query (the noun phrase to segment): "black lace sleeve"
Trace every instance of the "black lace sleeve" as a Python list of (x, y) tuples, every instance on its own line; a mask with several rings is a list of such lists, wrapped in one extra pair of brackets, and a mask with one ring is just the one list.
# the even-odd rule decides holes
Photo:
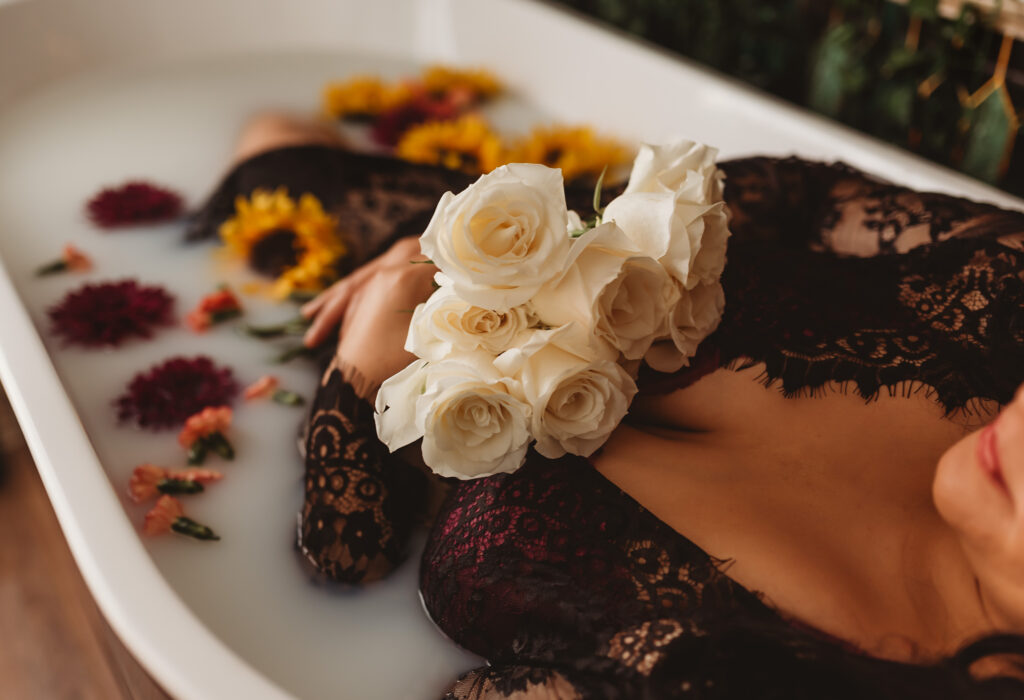
[(765, 383), (778, 383), (785, 393), (817, 392), (832, 382), (848, 385), (867, 400), (882, 391), (928, 391), (949, 412), (972, 409), (977, 401), (1008, 402), (1024, 379), (1024, 255), (1019, 244), (1024, 230), (1024, 214), (941, 194), (917, 192), (880, 181), (841, 164), (828, 165), (791, 159), (753, 158), (723, 163), (727, 176), (726, 198), (734, 217), (725, 277), (726, 311), (720, 328), (709, 340), (722, 365), (765, 363)]
[(376, 436), (372, 406), (358, 396), (333, 364), (326, 373), (316, 396), (306, 441), (305, 496), (298, 523), (298, 545), (302, 554), (315, 571), (331, 580), (352, 584), (381, 578), (400, 562), (410, 535), (425, 505), (428, 486), (426, 475), (391, 455)]
[(781, 249), (801, 248), (860, 257), (907, 252), (919, 246), (942, 242), (954, 238), (986, 237), (994, 238), (1021, 233), (1021, 213), (938, 193), (920, 192), (885, 182), (841, 163), (828, 164), (792, 158), (753, 157), (724, 162), (720, 165), (727, 175), (726, 199), (732, 214), (731, 228), (739, 240), (768, 242)]

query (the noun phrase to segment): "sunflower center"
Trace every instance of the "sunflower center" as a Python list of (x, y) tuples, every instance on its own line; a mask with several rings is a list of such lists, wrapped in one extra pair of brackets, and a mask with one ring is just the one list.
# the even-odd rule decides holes
[(256, 271), (270, 277), (278, 277), (289, 268), (294, 267), (297, 263), (302, 251), (295, 233), (287, 229), (277, 229), (269, 232), (251, 246), (249, 258), (250, 266)]

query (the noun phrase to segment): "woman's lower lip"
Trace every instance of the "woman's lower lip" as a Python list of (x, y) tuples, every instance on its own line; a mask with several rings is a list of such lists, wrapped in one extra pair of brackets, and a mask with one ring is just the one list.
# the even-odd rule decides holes
[(977, 457), (980, 468), (1004, 490), (1008, 490), (1002, 471), (998, 453), (996, 423), (992, 422), (981, 431), (977, 445)]

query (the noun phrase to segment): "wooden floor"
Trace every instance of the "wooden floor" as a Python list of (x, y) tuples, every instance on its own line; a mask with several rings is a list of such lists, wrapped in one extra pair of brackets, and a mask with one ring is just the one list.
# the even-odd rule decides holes
[(0, 563), (0, 697), (4, 700), (47, 700), (51, 699), (114, 700), (132, 698), (165, 700), (168, 696), (150, 679), (109, 628), (92, 599), (76, 567), (5, 395), (0, 387)]

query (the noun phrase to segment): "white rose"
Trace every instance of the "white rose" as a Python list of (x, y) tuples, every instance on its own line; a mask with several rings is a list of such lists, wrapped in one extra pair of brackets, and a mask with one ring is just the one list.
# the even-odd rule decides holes
[(634, 380), (617, 363), (605, 360), (587, 361), (548, 343), (532, 354), (519, 353), (519, 377), (524, 395), (532, 410), (531, 430), (539, 453), (549, 458), (558, 458), (567, 452), (588, 457), (603, 444), (625, 415), (637, 390)]
[(519, 306), (503, 311), (498, 311), (474, 306), (459, 297), (452, 287), (441, 287), (425, 302), (417, 306), (414, 312), (405, 346), (406, 350), (426, 360), (439, 361), (456, 351), (467, 352), (482, 350), (495, 356), (513, 346), (520, 334), (534, 324), (536, 319), (526, 306)]
[(671, 275), (689, 290), (702, 282), (717, 282), (724, 268), (726, 247), (729, 235), (727, 211), (723, 202), (711, 204), (700, 204), (689, 202), (672, 193), (657, 193), (638, 192), (620, 195), (607, 206), (603, 215), (603, 221), (614, 221), (626, 234), (641, 253), (659, 261)]
[(524, 463), (530, 441), (530, 406), (519, 398), (518, 383), (501, 375), (494, 367), (489, 357), (479, 352), (456, 356), (438, 363), (417, 362), (385, 383), (378, 394), (376, 419), (379, 437), (393, 451), (423, 436), (422, 454), (424, 462), (440, 476), (468, 479), (515, 471)]
[(662, 266), (652, 258), (638, 255), (628, 238), (611, 222), (587, 232), (574, 242), (570, 266), (561, 278), (541, 288), (530, 303), (540, 320), (551, 327), (572, 324), (573, 332), (569, 344), (561, 347), (582, 356), (616, 360), (620, 354), (627, 360), (641, 359), (657, 337), (666, 335), (668, 317), (679, 296), (676, 285)]
[(718, 150), (689, 140), (683, 140), (663, 145), (642, 144), (634, 161), (629, 181), (624, 192), (675, 193), (681, 194), (685, 200), (696, 203), (711, 204), (722, 200), (724, 174), (716, 165)]
[(658, 372), (674, 372), (689, 364), (689, 359), (695, 354), (700, 343), (718, 327), (725, 305), (724, 292), (721, 283), (715, 282), (708, 284), (701, 284), (690, 290), (682, 290), (681, 297), (673, 310), (670, 320), (670, 338), (656, 343), (650, 348), (645, 357), (646, 363)]
[(723, 269), (728, 236), (728, 213), (723, 200), (723, 174), (715, 164), (717, 150), (689, 140), (661, 146), (643, 145), (635, 159), (629, 182), (624, 192), (606, 207), (603, 217), (605, 221), (614, 220), (626, 233), (642, 253), (658, 260), (688, 290), (700, 283), (718, 281)]
[(421, 249), (451, 282), (458, 295), (475, 306), (498, 310), (505, 310), (525, 303), (543, 284), (562, 271), (570, 246), (567, 230), (568, 218), (561, 172), (541, 165), (525, 164), (509, 164), (480, 177), (475, 183), (458, 195), (448, 192), (442, 197), (426, 230), (421, 237)]
[(585, 224), (579, 214), (573, 210), (569, 210), (567, 213), (567, 234), (575, 234), (581, 231), (585, 228)]
[(375, 405), (375, 421), (378, 437), (392, 452), (423, 437), (422, 426), (416, 423), (416, 402), (425, 389), (427, 361), (417, 360), (383, 382), (377, 394)]

